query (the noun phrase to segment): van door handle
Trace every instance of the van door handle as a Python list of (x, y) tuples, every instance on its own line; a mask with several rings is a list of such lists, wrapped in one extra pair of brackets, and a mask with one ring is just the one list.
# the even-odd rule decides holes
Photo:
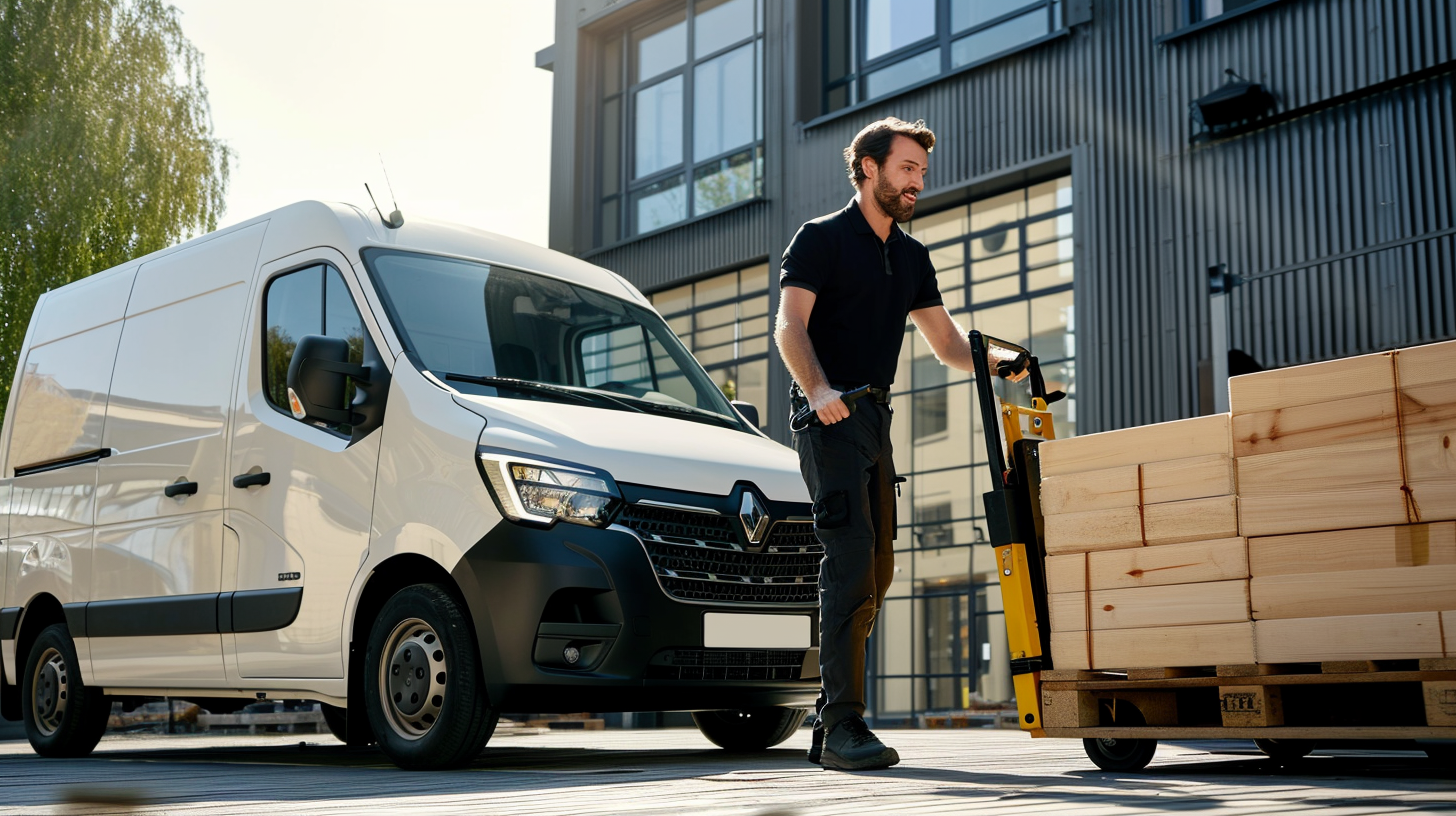
[(269, 472), (260, 472), (238, 475), (233, 478), (233, 485), (237, 488), (246, 488), (254, 486), (265, 486), (270, 483), (271, 477)]
[(164, 494), (169, 498), (180, 496), (195, 495), (199, 490), (198, 484), (194, 481), (180, 481), (166, 485), (164, 489)]

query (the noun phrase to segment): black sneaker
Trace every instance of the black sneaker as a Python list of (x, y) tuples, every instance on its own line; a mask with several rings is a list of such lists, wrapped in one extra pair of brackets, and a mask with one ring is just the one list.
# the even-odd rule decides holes
[(811, 764), (820, 765), (822, 752), (824, 741), (824, 726), (822, 718), (816, 717), (811, 732), (811, 746), (807, 755), (807, 759)]
[(861, 717), (849, 716), (837, 723), (826, 732), (821, 758), (822, 767), (844, 770), (867, 770), (887, 768), (899, 763), (899, 756), (895, 749), (885, 746), (872, 732)]

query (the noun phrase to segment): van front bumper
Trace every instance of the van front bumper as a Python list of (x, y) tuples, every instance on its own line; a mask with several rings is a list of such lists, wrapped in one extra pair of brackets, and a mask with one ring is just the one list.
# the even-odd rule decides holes
[[(818, 693), (818, 609), (814, 604), (758, 604), (691, 602), (670, 597), (656, 575), (641, 537), (618, 524), (606, 529), (559, 523), (547, 530), (503, 521), (469, 551), (452, 572), (470, 610), (492, 703), (506, 710), (539, 712), (712, 710), (775, 706), (811, 707)], [(714, 649), (704, 646), (704, 613), (727, 612), (806, 617), (811, 638), (807, 649)], [(568, 663), (567, 647), (575, 650), (575, 664)]]

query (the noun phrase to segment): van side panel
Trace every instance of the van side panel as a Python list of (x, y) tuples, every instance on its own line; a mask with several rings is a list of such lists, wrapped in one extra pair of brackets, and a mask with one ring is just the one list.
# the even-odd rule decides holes
[[(202, 684), (223, 682), (222, 639), (215, 620), (218, 594), (222, 591), (224, 490), (230, 489), (227, 472), (228, 418), (244, 312), (265, 224), (256, 224), (188, 247), (143, 264), (137, 273), (118, 350), (102, 443), (115, 452), (99, 464), (92, 601), (105, 603), (114, 625), (90, 633), (94, 679), (105, 684)], [(193, 610), (194, 626), (176, 626), (167, 620), (181, 609)], [(177, 483), (189, 489), (168, 497), (164, 490)]]

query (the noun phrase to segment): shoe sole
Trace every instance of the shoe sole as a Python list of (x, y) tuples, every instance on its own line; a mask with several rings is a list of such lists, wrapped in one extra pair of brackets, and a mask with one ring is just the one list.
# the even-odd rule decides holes
[(827, 750), (822, 753), (821, 760), (822, 766), (827, 769), (846, 770), (872, 770), (888, 768), (899, 763), (900, 759), (897, 750), (888, 746), (885, 750), (871, 757), (859, 760), (847, 760)]

